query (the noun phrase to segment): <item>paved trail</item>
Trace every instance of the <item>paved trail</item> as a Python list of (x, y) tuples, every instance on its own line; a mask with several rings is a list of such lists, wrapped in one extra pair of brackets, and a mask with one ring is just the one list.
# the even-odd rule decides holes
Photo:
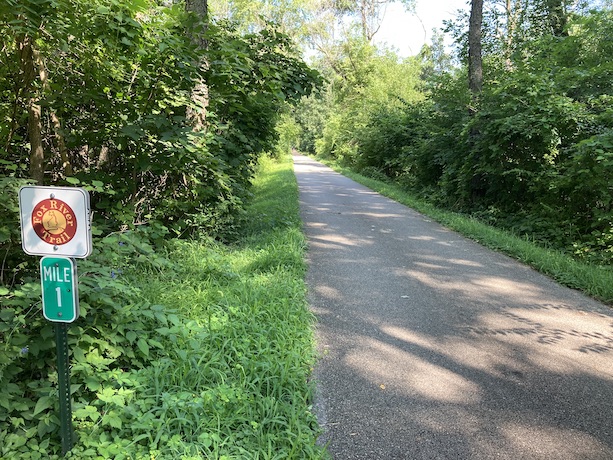
[(306, 157), (295, 156), (295, 170), (300, 189), (301, 209), (309, 244), (309, 270), (307, 279), (311, 305), (318, 318), (317, 337), (322, 357), (315, 372), (318, 382), (317, 415), (326, 433), (322, 437), (334, 459), (488, 459), (578, 459), (613, 459), (613, 310), (561, 286), (509, 258), (485, 249), (413, 211), (365, 188)]

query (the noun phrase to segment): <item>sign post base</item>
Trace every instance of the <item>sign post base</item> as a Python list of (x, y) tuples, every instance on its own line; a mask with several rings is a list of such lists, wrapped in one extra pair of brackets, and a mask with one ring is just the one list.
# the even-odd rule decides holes
[(62, 455), (64, 455), (72, 449), (73, 445), (73, 433), (71, 403), (70, 382), (69, 357), (69, 353), (67, 333), (68, 325), (65, 323), (55, 323), (57, 358), (57, 366), (59, 390), (60, 422), (60, 430), (62, 442)]

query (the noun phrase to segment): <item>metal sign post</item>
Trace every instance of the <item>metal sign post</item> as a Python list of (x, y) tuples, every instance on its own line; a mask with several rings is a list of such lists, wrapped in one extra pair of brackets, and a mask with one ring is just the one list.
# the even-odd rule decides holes
[(72, 449), (73, 445), (73, 433), (71, 404), (70, 381), (69, 358), (69, 351), (67, 335), (68, 324), (64, 323), (55, 323), (57, 357), (59, 397), (60, 417), (60, 431), (62, 443), (62, 455), (64, 455)]
[(60, 430), (63, 456), (73, 448), (73, 434), (70, 385), (69, 352), (67, 331), (69, 324), (77, 319), (79, 314), (76, 264), (72, 257), (85, 258), (92, 253), (92, 244), (89, 194), (85, 189), (64, 187), (25, 186), (19, 190), (20, 218), (23, 250), (28, 254), (45, 256), (40, 260), (43, 315), (47, 320), (55, 322), (60, 419)]
[(58, 383), (60, 415), (60, 431), (62, 442), (62, 456), (73, 448), (73, 436), (71, 402), (70, 385), (69, 351), (67, 334), (68, 324), (76, 319), (79, 315), (76, 268), (72, 258), (46, 256), (40, 260), (41, 274), (41, 282), (43, 306), (43, 315), (47, 320), (55, 322)]

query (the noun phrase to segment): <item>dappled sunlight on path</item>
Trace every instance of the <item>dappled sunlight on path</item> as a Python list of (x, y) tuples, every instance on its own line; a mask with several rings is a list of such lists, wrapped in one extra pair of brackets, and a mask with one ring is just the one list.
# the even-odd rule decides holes
[(318, 318), (317, 333), (321, 359), (315, 373), (318, 383), (317, 412), (325, 432), (322, 438), (335, 459), (417, 459), (421, 458), (488, 459), (613, 459), (613, 318), (613, 310), (558, 284), (505, 256), (491, 252), (407, 208), (382, 197), (304, 157), (296, 157), (295, 168), (300, 187), (302, 212), (309, 245), (309, 285), (311, 306)]

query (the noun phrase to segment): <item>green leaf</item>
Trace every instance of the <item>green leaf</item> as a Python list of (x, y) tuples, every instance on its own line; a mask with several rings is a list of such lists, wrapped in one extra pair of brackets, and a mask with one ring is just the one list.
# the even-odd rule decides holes
[(98, 391), (101, 387), (102, 386), (99, 377), (88, 376), (85, 380), (85, 385), (86, 383), (87, 388), (93, 391)]
[[(5, 321), (11, 321), (15, 316), (15, 310), (11, 308), (8, 308), (0, 310), (0, 320)], [(2, 295), (1, 289), (3, 288), (0, 288), (0, 295)]]
[(141, 339), (138, 340), (137, 345), (137, 346), (142, 353), (146, 356), (148, 357), (149, 355), (149, 346), (145, 340), (141, 338)]
[(75, 347), (74, 349), (73, 347), (73, 357), (76, 362), (81, 362), (86, 361), (86, 359), (84, 351), (79, 347)]
[(97, 410), (94, 406), (88, 405), (76, 410), (73, 413), (76, 419), (83, 419), (88, 418), (95, 422), (99, 419), (100, 415)]
[(3, 408), (9, 409), (10, 407), (10, 402), (8, 396), (8, 395), (0, 393), (0, 407), (5, 407)]
[(33, 414), (34, 416), (53, 406), (54, 402), (54, 398), (52, 398), (48, 396), (43, 396), (37, 401)]
[(109, 425), (114, 428), (119, 429), (121, 429), (122, 425), (122, 421), (120, 417), (114, 412), (108, 412), (103, 418), (103, 424), (105, 425)]

